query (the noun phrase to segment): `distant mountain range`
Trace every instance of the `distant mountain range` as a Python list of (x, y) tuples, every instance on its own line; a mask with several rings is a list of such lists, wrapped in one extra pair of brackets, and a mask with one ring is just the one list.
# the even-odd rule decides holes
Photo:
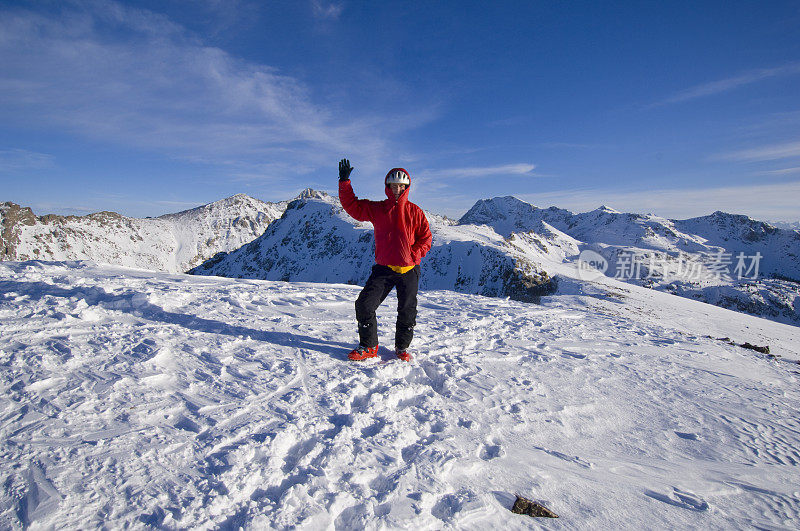
[[(580, 214), (553, 207), (543, 210), (513, 197), (501, 197), (478, 201), (458, 222), (427, 212), (434, 238), (433, 246), (423, 263), (422, 289), (441, 289), (534, 302), (539, 296), (580, 290), (585, 283), (609, 277), (787, 323), (800, 325), (800, 231), (783, 229), (747, 217), (720, 212), (685, 220), (671, 220), (650, 215), (620, 213), (606, 207)], [(342, 210), (337, 197), (308, 189), (291, 202), (267, 203), (240, 194), (196, 209), (152, 219), (134, 219), (106, 212), (79, 217), (35, 216), (30, 210), (11, 203), (0, 204), (0, 254), (3, 260), (92, 260), (155, 270), (241, 278), (362, 284), (374, 262), (372, 225), (355, 221)]]
[[(357, 222), (344, 212), (337, 198), (324, 193), (308, 190), (303, 197), (290, 203), (280, 219), (273, 222), (262, 236), (229, 254), (222, 254), (190, 271), (195, 274), (274, 280), (362, 284), (366, 279), (374, 262), (372, 224)], [(421, 281), (421, 289), (446, 289), (489, 296), (509, 297), (530, 302), (539, 296), (556, 292), (557, 282), (535, 258), (552, 251), (557, 242), (548, 242), (542, 234), (543, 249), (528, 245), (514, 246), (489, 227), (458, 226), (451, 220), (427, 213), (433, 235), (433, 247), (424, 260), (424, 271)]]
[(534, 234), (544, 226), (575, 239), (580, 254), (565, 256), (565, 262), (580, 265), (582, 254), (590, 251), (603, 259), (604, 275), (633, 283), (787, 323), (800, 324), (800, 231), (783, 229), (745, 216), (716, 212), (710, 215), (684, 220), (672, 220), (652, 215), (620, 213), (606, 207), (579, 214), (556, 208), (540, 209), (511, 196), (479, 201), (459, 220), (459, 224), (470, 223), (488, 225), (505, 236)]
[(778, 228), (792, 230), (800, 230), (800, 221), (786, 222), (788, 221), (767, 221), (769, 224)]
[(184, 272), (223, 251), (231, 251), (261, 235), (270, 223), (280, 217), (288, 202), (267, 203), (242, 194), (196, 208), (155, 218), (129, 218), (113, 212), (102, 212), (84, 216), (61, 216), (55, 215), (35, 216), (31, 209), (8, 202), (0, 204), (0, 260), (91, 260), (125, 266), (169, 272)]
[[(577, 214), (557, 208), (541, 209), (510, 196), (479, 201), (459, 220), (459, 224), (485, 224), (507, 237), (514, 233), (536, 232), (545, 223), (582, 243), (581, 248), (590, 248), (601, 253), (616, 266), (620, 254), (626, 251), (633, 251), (648, 258), (642, 262), (644, 267), (649, 267), (651, 255), (658, 256), (656, 276), (661, 277), (669, 276), (669, 267), (663, 267), (663, 259), (677, 261), (682, 257), (703, 258), (702, 263), (708, 266), (714, 256), (730, 254), (733, 260), (742, 252), (746, 258), (760, 253), (759, 277), (787, 277), (800, 282), (800, 232), (789, 230), (779, 229), (767, 223), (754, 220), (746, 216), (716, 212), (711, 215), (683, 220), (672, 220), (651, 215), (621, 213), (604, 206), (590, 212)], [(711, 280), (712, 272), (705, 267), (701, 276), (703, 280)]]

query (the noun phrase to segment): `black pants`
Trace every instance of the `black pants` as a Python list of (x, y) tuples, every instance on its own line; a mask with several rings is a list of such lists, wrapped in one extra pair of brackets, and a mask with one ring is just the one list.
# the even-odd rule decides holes
[(360, 342), (362, 346), (371, 348), (378, 345), (378, 340), (376, 310), (395, 286), (397, 290), (398, 303), (395, 342), (395, 348), (399, 350), (406, 350), (409, 346), (413, 337), (413, 329), (416, 323), (417, 305), (417, 296), (420, 274), (419, 265), (404, 274), (397, 273), (388, 267), (376, 264), (372, 268), (372, 272), (358, 298), (355, 303), (356, 317), (358, 324)]

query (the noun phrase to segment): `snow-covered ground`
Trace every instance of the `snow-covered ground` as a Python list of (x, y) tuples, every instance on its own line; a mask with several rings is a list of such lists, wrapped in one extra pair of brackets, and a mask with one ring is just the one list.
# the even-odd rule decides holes
[[(396, 361), (385, 347), (379, 361), (355, 365), (344, 358), (356, 339), (352, 304), (360, 288), (341, 284), (295, 283), (176, 275), (78, 262), (2, 262), (0, 270), (0, 528), (179, 528), (426, 529), (797, 528), (800, 523), (800, 329), (604, 278), (593, 284), (566, 280), (555, 297), (543, 297), (541, 305), (442, 291), (421, 292), (414, 362)], [(536, 520), (509, 512), (515, 492), (540, 502), (561, 516), (556, 520)], [(382, 345), (391, 346), (395, 300), (391, 296), (379, 311)], [(777, 359), (721, 341), (717, 337), (768, 346)]]

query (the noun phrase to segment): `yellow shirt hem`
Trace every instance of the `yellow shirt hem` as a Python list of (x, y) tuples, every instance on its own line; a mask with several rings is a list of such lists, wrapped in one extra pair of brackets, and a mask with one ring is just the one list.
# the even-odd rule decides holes
[(392, 266), (390, 265), (386, 267), (388, 267), (394, 271), (401, 274), (404, 274), (411, 270), (415, 267), (414, 265), (410, 266)]

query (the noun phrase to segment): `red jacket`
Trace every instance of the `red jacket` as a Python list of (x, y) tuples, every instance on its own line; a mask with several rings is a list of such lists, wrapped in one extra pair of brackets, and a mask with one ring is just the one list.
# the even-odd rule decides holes
[(374, 201), (356, 198), (350, 180), (339, 182), (339, 197), (345, 211), (358, 221), (368, 221), (373, 224), (375, 235), (375, 257), (378, 264), (388, 266), (408, 266), (419, 265), (421, 260), (431, 248), (432, 238), (428, 222), (421, 208), (408, 201), (409, 186), (396, 201), (389, 187), (385, 187), (387, 199), (383, 201)]

